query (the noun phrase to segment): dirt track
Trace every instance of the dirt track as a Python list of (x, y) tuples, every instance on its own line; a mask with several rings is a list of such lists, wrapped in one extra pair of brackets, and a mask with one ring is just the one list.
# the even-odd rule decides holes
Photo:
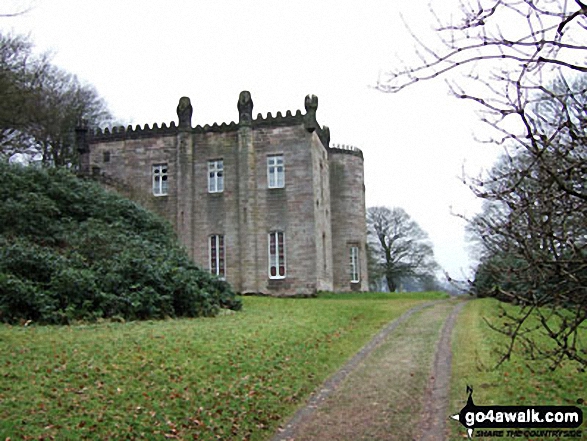
[(450, 378), (451, 355), (450, 340), (453, 327), (463, 302), (439, 301), (415, 307), (390, 324), (381, 332), (313, 395), (307, 406), (299, 410), (286, 426), (273, 437), (272, 441), (335, 440), (347, 441), (360, 440), (444, 440)]

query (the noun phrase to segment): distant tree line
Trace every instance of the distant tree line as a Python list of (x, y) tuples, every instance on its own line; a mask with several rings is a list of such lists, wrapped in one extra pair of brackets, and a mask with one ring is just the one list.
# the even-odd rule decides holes
[(44, 166), (62, 166), (75, 167), (77, 163), (77, 153), (75, 145), (75, 128), (83, 119), (90, 128), (106, 124), (113, 119), (103, 99), (98, 94), (94, 87), (79, 81), (76, 76), (52, 64), (49, 54), (35, 54), (33, 43), (27, 38), (22, 36), (0, 33), (0, 160), (7, 161), (17, 153), (30, 157), (36, 155)]

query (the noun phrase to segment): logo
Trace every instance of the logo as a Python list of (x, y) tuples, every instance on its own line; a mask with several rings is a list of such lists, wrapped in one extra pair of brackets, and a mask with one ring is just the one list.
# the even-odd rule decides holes
[[(472, 396), (473, 390), (472, 386), (467, 386), (468, 399), (466, 404), (459, 413), (451, 416), (451, 418), (458, 421), (467, 429), (468, 437), (471, 438), (475, 429), (484, 430), (485, 436), (537, 437), (542, 436), (565, 436), (569, 433), (557, 429), (574, 429), (580, 427), (583, 421), (582, 409), (574, 406), (479, 406), (474, 404)], [(548, 430), (528, 431), (523, 429), (547, 429), (556, 429)], [(511, 429), (497, 431), (493, 429)], [(579, 438), (581, 431), (576, 431)]]

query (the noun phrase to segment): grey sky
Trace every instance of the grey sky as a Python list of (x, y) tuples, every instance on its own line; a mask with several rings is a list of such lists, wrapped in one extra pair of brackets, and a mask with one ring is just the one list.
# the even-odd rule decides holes
[[(424, 38), (432, 38), (433, 17), (425, 13), (427, 1), (409, 0), (332, 1), (298, 0), (293, 2), (226, 0), (123, 0), (37, 0), (4, 2), (3, 9), (15, 4), (33, 4), (33, 9), (22, 17), (0, 19), (1, 30), (29, 34), (40, 51), (53, 50), (55, 63), (95, 86), (116, 118), (128, 125), (176, 121), (175, 109), (180, 96), (190, 96), (194, 108), (193, 125), (228, 122), (237, 119), (236, 104), (240, 90), (250, 90), (254, 103), (253, 114), (302, 109), (305, 95), (312, 93), (319, 97), (318, 122), (330, 126), (332, 142), (357, 146), (364, 151), (367, 205), (402, 206), (428, 233), (433, 242), (437, 260), (452, 276), (460, 277), (469, 267), (462, 221), (451, 214), (451, 210), (470, 215), (481, 206), (459, 179), (463, 168), (472, 175), (490, 166), (496, 151), (475, 141), (474, 133), (481, 134), (484, 128), (478, 121), (471, 106), (448, 95), (448, 89), (442, 81), (423, 83), (397, 94), (385, 94), (372, 89), (380, 74), (399, 62), (397, 55), (407, 60), (414, 59), (413, 41), (404, 27), (400, 15)], [(448, 11), (456, 2), (444, 0), (435, 2)]]

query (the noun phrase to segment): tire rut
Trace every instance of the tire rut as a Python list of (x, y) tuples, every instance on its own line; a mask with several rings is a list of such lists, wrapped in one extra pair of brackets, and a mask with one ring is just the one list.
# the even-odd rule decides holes
[[(272, 441), (383, 439), (419, 439), (418, 435), (427, 436), (443, 422), (431, 424), (448, 405), (448, 380), (440, 382), (442, 377), (440, 370), (446, 371), (446, 346), (450, 351), (450, 334), (460, 307), (452, 302), (444, 300), (417, 305), (389, 324), (364, 347), (340, 370), (330, 378), (274, 437)], [(442, 390), (446, 403), (438, 409), (430, 405)], [(420, 415), (426, 419), (426, 432), (421, 431), (422, 424), (417, 420)], [(447, 375), (450, 380), (450, 354)], [(436, 438), (425, 438), (440, 440), (436, 431)]]
[(452, 359), (452, 351), (451, 347), (452, 333), (458, 315), (465, 303), (462, 302), (454, 307), (445, 323), (439, 340), (437, 345), (434, 364), (426, 393), (425, 408), (421, 418), (421, 431), (420, 441), (438, 441), (447, 439), (446, 429), (446, 425), (449, 402)]

